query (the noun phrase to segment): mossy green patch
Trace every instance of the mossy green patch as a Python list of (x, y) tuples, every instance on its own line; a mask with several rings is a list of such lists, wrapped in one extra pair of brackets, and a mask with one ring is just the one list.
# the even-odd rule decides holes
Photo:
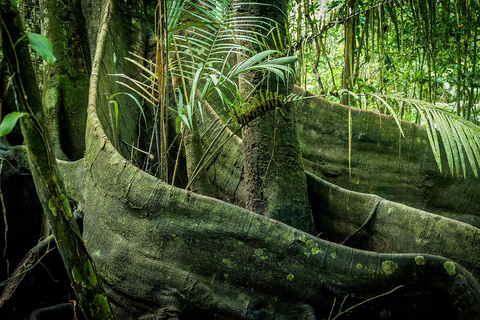
[(357, 263), (356, 268), (358, 269), (362, 269), (363, 265), (361, 263)]
[(444, 268), (446, 269), (448, 274), (451, 275), (455, 275), (456, 273), (455, 266), (454, 262), (450, 261), (446, 261), (444, 264)]
[(394, 273), (398, 267), (398, 264), (392, 261), (387, 260), (383, 262), (382, 263), (382, 268), (384, 273), (388, 276)]
[(96, 286), (97, 282), (97, 278), (92, 264), (90, 260), (89, 259), (87, 263), (88, 265), (88, 279), (90, 283), (92, 286)]
[(294, 275), (290, 273), (290, 274), (287, 275), (286, 278), (288, 281), (293, 281), (294, 277)]
[(416, 256), (415, 259), (415, 263), (418, 265), (424, 265), (425, 263), (425, 258), (422, 256)]
[(222, 263), (226, 265), (227, 268), (234, 268), (236, 265), (237, 264), (233, 262), (229, 259), (226, 259), (226, 258), (222, 260)]
[(108, 303), (107, 297), (105, 295), (101, 294), (96, 294), (92, 303), (95, 308), (91, 310), (91, 314), (94, 319), (114, 319), (112, 313), (111, 309)]
[(79, 268), (73, 268), (71, 272), (72, 272), (72, 276), (75, 283), (80, 284), (84, 287), (87, 288), (91, 288), (97, 285), (97, 278), (92, 264), (90, 260), (87, 260), (87, 261), (83, 267)]
[(53, 200), (54, 199), (50, 198), (48, 204), (48, 206), (54, 217), (55, 216), (56, 218), (57, 214), (57, 210), (53, 202)]
[(183, 245), (185, 243), (183, 239), (180, 237), (176, 237), (174, 238), (176, 243), (180, 245)]
[(61, 194), (61, 197), (62, 203), (66, 211), (66, 214), (70, 217), (74, 216), (72, 214), (72, 213), (69, 201), (67, 197), (63, 194)]
[(72, 276), (75, 283), (79, 284), (82, 283), (82, 286), (85, 282), (81, 281), (83, 280), (80, 270), (77, 268), (73, 268), (71, 272), (72, 272)]
[(263, 255), (264, 251), (263, 249), (255, 249), (254, 252), (254, 256), (262, 260), (266, 260), (267, 258), (267, 256)]
[(337, 256), (335, 252), (332, 252), (330, 255), (332, 259), (335, 259)]
[(310, 253), (314, 255), (318, 254), (320, 252), (320, 248), (318, 243), (313, 240), (310, 239), (305, 242), (308, 247), (311, 248), (309, 254), (305, 253), (305, 255), (309, 256), (310, 254)]

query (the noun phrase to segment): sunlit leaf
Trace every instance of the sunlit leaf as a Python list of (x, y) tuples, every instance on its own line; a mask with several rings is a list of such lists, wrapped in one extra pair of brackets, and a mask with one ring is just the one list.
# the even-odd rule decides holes
[(17, 112), (13, 112), (8, 114), (7, 114), (2, 121), (0, 125), (0, 137), (6, 136), (8, 134), (13, 130), (19, 119), (26, 115), (27, 115), (27, 113)]
[(47, 62), (47, 63), (51, 65), (55, 63), (57, 59), (56, 58), (53, 53), (53, 46), (50, 40), (46, 37), (40, 34), (32, 33), (27, 34), (31, 47)]

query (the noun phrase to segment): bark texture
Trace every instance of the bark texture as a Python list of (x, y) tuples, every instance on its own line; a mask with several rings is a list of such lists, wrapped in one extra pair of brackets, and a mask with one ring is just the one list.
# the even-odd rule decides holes
[[(480, 294), (478, 281), (459, 265), (448, 259), (436, 256), (415, 254), (381, 254), (353, 249), (316, 238), (302, 231), (230, 204), (170, 186), (135, 167), (117, 152), (103, 130), (98, 112), (105, 109), (100, 94), (92, 91), (88, 115), (85, 167), (86, 196), (84, 238), (104, 282), (119, 319), (183, 318), (210, 319), (313, 319), (328, 315), (331, 293), (353, 294), (357, 297), (371, 297), (388, 291), (399, 285), (405, 285), (403, 293), (395, 296), (392, 304), (381, 304), (402, 318), (407, 316), (404, 305), (409, 304), (408, 313), (414, 312), (419, 317), (427, 316), (456, 319), (475, 317), (480, 311)], [(92, 80), (92, 88), (96, 88), (95, 81), (111, 81), (105, 75), (105, 69), (101, 68)], [(103, 65), (99, 59), (97, 65)]]
[[(401, 297), (428, 297), (430, 302), (421, 300), (421, 308), (431, 314), (440, 312), (453, 318), (475, 316), (480, 310), (480, 294), (478, 282), (459, 265), (447, 259), (429, 255), (411, 254), (381, 254), (353, 249), (319, 239), (291, 227), (232, 205), (172, 187), (133, 166), (116, 152), (111, 144), (102, 140), (103, 132), (93, 109), (90, 108), (86, 164), (86, 199), (85, 240), (107, 287), (118, 317), (124, 319), (170, 314), (172, 318), (195, 314), (197, 318), (236, 319), (298, 319), (296, 312), (304, 303), (318, 308), (319, 315), (325, 312), (320, 303), (331, 291), (341, 294), (353, 294), (357, 297), (370, 297), (404, 284), (406, 288)], [(453, 305), (455, 310), (450, 310), (446, 305)]]
[[(242, 128), (245, 189), (247, 194), (246, 207), (252, 211), (283, 222), (305, 231), (313, 233), (314, 229), (311, 211), (306, 194), (306, 182), (295, 124), (295, 118), (290, 105), (284, 105), (283, 109), (284, 117), (278, 112), (270, 111), (258, 117)], [(287, 7), (287, 1), (272, 1), (262, 1), (262, 5), (254, 4), (244, 4), (239, 7), (237, 15), (242, 16), (248, 16), (267, 17), (276, 22), (279, 29), (271, 34), (277, 38), (276, 43), (286, 38), (284, 13)], [(248, 95), (252, 89), (252, 85), (257, 86), (255, 96), (258, 96), (258, 90), (269, 91), (276, 91), (282, 95), (289, 95), (291, 88), (291, 81), (287, 80), (283, 82), (272, 75), (266, 75), (261, 71), (251, 71), (242, 76), (247, 80), (240, 82), (240, 87), (244, 96)], [(270, 39), (270, 46), (275, 49), (274, 40)], [(266, 33), (259, 27), (255, 31), (261, 33)], [(244, 43), (248, 48), (253, 46), (249, 43)], [(281, 40), (276, 34), (281, 34)], [(256, 46), (253, 50), (260, 50)], [(276, 27), (272, 23), (272, 28)]]
[(458, 262), (473, 274), (476, 278), (480, 280), (480, 229), (471, 225), (433, 214), (398, 203), (389, 201), (376, 195), (360, 193), (347, 190), (325, 181), (311, 174), (307, 174), (310, 200), (316, 223), (325, 229), (320, 228), (329, 240), (357, 248), (378, 252), (425, 252), (443, 256)]
[[(402, 121), (402, 128), (406, 137), (399, 140), (399, 131), (392, 117), (360, 109), (352, 108), (352, 178), (349, 177), (348, 164), (348, 107), (333, 103), (321, 98), (306, 99), (304, 104), (299, 106), (297, 126), (305, 169), (324, 179), (341, 187), (354, 191), (376, 194), (389, 200), (402, 203), (415, 208), (452, 217), (457, 214), (468, 214), (478, 216), (480, 212), (480, 179), (476, 179), (468, 166), (467, 179), (452, 177), (446, 162), (446, 156), (442, 154), (444, 172), (440, 173), (433, 156), (425, 129), (412, 123)], [(301, 88), (295, 87), (294, 92), (301, 94)]]

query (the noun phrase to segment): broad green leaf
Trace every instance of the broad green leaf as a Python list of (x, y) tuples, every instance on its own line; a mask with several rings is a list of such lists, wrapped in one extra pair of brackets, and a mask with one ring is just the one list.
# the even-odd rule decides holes
[(266, 58), (270, 55), (276, 53), (280, 52), (276, 50), (264, 50), (266, 51), (259, 52), (259, 53), (237, 65), (233, 68), (231, 72), (233, 76), (237, 75), (240, 73), (247, 71), (254, 65), (258, 63), (262, 60)]
[(452, 177), (454, 174), (454, 161), (454, 157), (457, 155), (453, 153), (452, 145), (453, 141), (448, 127), (446, 125), (446, 121), (441, 113), (435, 113), (435, 123), (437, 124), (439, 132), (443, 142), (444, 149), (447, 156), (447, 161)]
[(179, 114), (176, 118), (175, 124), (176, 126), (176, 131), (178, 134), (181, 130), (182, 123), (182, 119), (180, 115)]
[(28, 114), (26, 113), (17, 112), (14, 112), (7, 114), (2, 121), (0, 125), (0, 137), (6, 136), (8, 134), (12, 131), (16, 124), (19, 119)]
[(53, 53), (53, 46), (50, 40), (46, 37), (40, 34), (32, 33), (30, 33), (26, 36), (28, 36), (31, 47), (50, 65), (54, 64), (57, 59), (56, 58)]
[[(461, 141), (471, 167), (475, 176), (478, 177), (478, 173), (475, 161), (475, 158), (472, 150), (473, 146), (471, 145), (471, 141), (467, 136), (465, 133), (464, 128), (459, 121), (453, 120), (453, 124), (454, 124), (456, 130), (460, 137), (460, 141)], [(464, 178), (466, 178), (466, 171), (464, 171)]]
[(298, 61), (298, 57), (294, 56), (286, 56), (288, 57), (283, 57), (271, 60), (269, 63), (272, 64), (284, 65), (293, 64), (297, 62)]

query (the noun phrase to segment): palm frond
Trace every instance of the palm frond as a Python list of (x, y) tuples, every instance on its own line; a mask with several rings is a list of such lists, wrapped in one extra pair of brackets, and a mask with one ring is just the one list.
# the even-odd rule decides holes
[[(243, 6), (252, 3), (226, 0), (182, 1), (183, 6), (178, 6), (174, 0), (172, 5), (182, 12), (171, 15), (175, 18), (183, 17), (175, 22), (175, 26), (172, 30), (172, 41), (176, 59), (170, 70), (172, 75), (180, 77), (184, 84), (188, 79), (189, 89), (183, 84), (186, 104), (193, 106), (200, 102), (194, 100), (199, 98), (195, 93), (197, 89), (202, 92), (201, 99), (206, 99), (212, 93), (216, 92), (232, 113), (234, 109), (230, 101), (238, 100), (238, 85), (241, 74), (253, 70), (261, 70), (266, 74), (271, 73), (284, 82), (287, 74), (294, 75), (292, 70), (288, 65), (296, 61), (297, 57), (284, 57), (281, 51), (267, 49), (266, 40), (268, 34), (275, 34), (275, 28), (279, 28), (272, 19), (250, 15), (238, 15), (237, 11)], [(237, 64), (237, 56), (244, 57), (243, 61)], [(253, 47), (262, 48), (258, 53)]]
[[(400, 101), (404, 102), (404, 106), (416, 109), (421, 118), (421, 125), (425, 127), (432, 151), (440, 171), (443, 172), (442, 168), (441, 151), (440, 145), (442, 146), (446, 156), (451, 175), (459, 177), (461, 174), (465, 179), (467, 175), (467, 162), (470, 167), (475, 177), (479, 177), (478, 169), (480, 165), (480, 127), (465, 119), (428, 102), (415, 99), (407, 98), (397, 95), (376, 94), (375, 96), (383, 101), (392, 100)], [(395, 113), (392, 113), (398, 125), (399, 120)]]

